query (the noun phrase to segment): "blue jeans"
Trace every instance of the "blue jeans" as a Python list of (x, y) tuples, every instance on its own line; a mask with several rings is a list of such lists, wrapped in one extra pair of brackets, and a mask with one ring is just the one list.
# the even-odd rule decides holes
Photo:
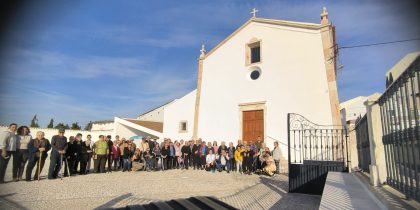
[(220, 163), (217, 164), (217, 170), (221, 170), (220, 171), (224, 169), (225, 167), (226, 169), (226, 171), (230, 171), (231, 169), (231, 167), (229, 161), (224, 165), (223, 165)]
[(231, 159), (229, 159), (227, 163), (227, 167), (229, 171), (233, 170), (233, 160)]
[(129, 170), (131, 165), (131, 160), (129, 159), (123, 159), (123, 170), (126, 171), (124, 170)]
[(147, 170), (155, 169), (154, 168), (153, 159), (151, 158), (146, 158), (146, 166)]

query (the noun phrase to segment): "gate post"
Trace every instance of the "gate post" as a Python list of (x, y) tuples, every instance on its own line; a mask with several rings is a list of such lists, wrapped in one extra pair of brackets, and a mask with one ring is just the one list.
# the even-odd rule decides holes
[(290, 167), (291, 159), (290, 144), (290, 113), (288, 113), (287, 116), (287, 129), (288, 143), (287, 148), (288, 146), (288, 159), (289, 175), (290, 173)]
[(364, 103), (366, 107), (369, 139), (370, 147), (371, 165), (369, 166), (370, 170), (370, 181), (373, 186), (377, 186), (386, 181), (387, 174), (384, 150), (384, 146), (382, 140), (382, 127), (381, 114), (380, 107), (377, 101), (381, 95), (377, 93), (368, 98), (366, 102)]
[(290, 177), (291, 169), (291, 162), (290, 145), (290, 113), (288, 113), (287, 116), (287, 130), (288, 146), (287, 144), (288, 150), (287, 149), (288, 153), (288, 169), (289, 183), (288, 188), (289, 188), (288, 192), (291, 192), (291, 175)]

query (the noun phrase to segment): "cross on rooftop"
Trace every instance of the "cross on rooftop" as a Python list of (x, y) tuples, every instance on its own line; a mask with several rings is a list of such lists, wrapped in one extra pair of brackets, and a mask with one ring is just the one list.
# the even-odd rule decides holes
[(205, 52), (205, 46), (206, 45), (202, 44), (200, 52), (203, 54), (205, 54), (206, 50)]
[(253, 14), (253, 18), (257, 17), (256, 16), (256, 13), (260, 11), (255, 8), (253, 8), (253, 11), (252, 9), (251, 14)]

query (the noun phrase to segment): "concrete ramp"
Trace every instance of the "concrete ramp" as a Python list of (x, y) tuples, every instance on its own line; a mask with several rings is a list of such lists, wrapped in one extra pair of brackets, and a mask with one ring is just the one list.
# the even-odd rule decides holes
[(328, 172), (328, 173), (321, 200), (320, 209), (324, 210), (349, 209), (367, 209), (371, 210), (384, 209), (388, 209), (366, 188), (357, 177), (350, 173), (332, 172)]

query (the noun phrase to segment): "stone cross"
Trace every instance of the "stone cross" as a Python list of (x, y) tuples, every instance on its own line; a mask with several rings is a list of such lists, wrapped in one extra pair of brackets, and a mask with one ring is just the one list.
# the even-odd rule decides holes
[(327, 8), (325, 7), (324, 6), (321, 14), (321, 16), (325, 16), (328, 15)]
[(205, 47), (205, 46), (206, 45), (202, 44), (200, 52), (201, 52), (200, 57), (201, 58), (203, 58), (204, 57), (206, 52)]
[(255, 9), (257, 8), (253, 8), (253, 11), (252, 9), (251, 14), (253, 14), (253, 18), (257, 17), (256, 16), (256, 13), (260, 11)]

